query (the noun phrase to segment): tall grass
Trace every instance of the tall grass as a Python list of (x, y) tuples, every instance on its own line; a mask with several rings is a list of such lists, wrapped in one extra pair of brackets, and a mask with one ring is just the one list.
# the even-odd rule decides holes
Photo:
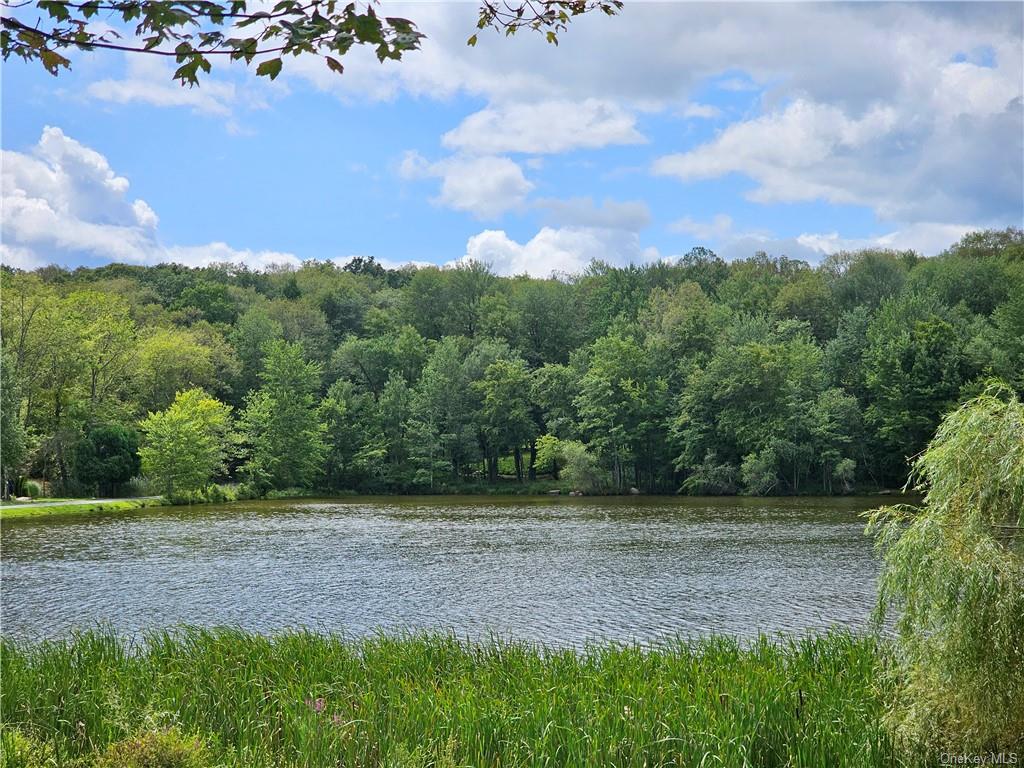
[(604, 645), (581, 652), (550, 650), (509, 642), (465, 643), (444, 635), (381, 637), (349, 642), (340, 637), (301, 631), (272, 638), (229, 629), (186, 629), (153, 634), (135, 645), (105, 631), (86, 632), (68, 641), (31, 644), (2, 641), (2, 722), (5, 732), (42, 743), (56, 764), (77, 759), (102, 763), (155, 731), (183, 734), (202, 746), (205, 764), (244, 766), (668, 766), (856, 767), (902, 765), (881, 722), (886, 692), (877, 689), (879, 652), (873, 639), (836, 633), (803, 639), (761, 639), (748, 645), (720, 637), (650, 649)]

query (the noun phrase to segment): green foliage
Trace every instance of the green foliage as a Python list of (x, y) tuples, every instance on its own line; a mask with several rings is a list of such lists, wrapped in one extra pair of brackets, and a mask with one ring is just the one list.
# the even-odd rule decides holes
[(91, 428), (76, 447), (75, 468), (79, 481), (88, 487), (96, 489), (98, 495), (116, 496), (122, 485), (138, 474), (141, 467), (138, 433), (134, 429), (116, 424), (109, 424)]
[(0, 768), (48, 768), (54, 764), (54, 749), (52, 743), (37, 739), (17, 729), (3, 728), (0, 732)]
[[(269, 9), (247, 11), (246, 0), (194, 3), (170, 3), (159, 0), (111, 0), (102, 6), (107, 18), (129, 25), (133, 23), (138, 43), (118, 43), (118, 36), (86, 26), (92, 16), (100, 11), (100, 3), (78, 3), (67, 0), (38, 0), (35, 4), (46, 24), (34, 28), (14, 15), (3, 16), (2, 54), (5, 60), (13, 54), (28, 61), (37, 61), (54, 76), (61, 68), (70, 69), (71, 61), (58, 50), (116, 49), (141, 54), (173, 55), (179, 65), (173, 76), (184, 85), (198, 85), (200, 73), (210, 73), (213, 61), (221, 55), (250, 64), (262, 54), (313, 54), (322, 57), (329, 70), (341, 74), (344, 68), (338, 60), (357, 44), (371, 47), (379, 60), (400, 59), (404, 53), (418, 49), (422, 36), (406, 18), (378, 17), (372, 5), (360, 10), (355, 5), (330, 2), (316, 7), (286, 0)], [(282, 58), (261, 59), (255, 74), (275, 78), (282, 68)]]
[(317, 409), (316, 393), (319, 388), (320, 369), (317, 364), (306, 362), (299, 344), (275, 341), (267, 345), (265, 367), (261, 374), (262, 388), (250, 395), (241, 417), (241, 429), (248, 448), (248, 457), (241, 470), (257, 486), (269, 488), (304, 487), (312, 483), (321, 470), (325, 452), (324, 433), (326, 428)]
[(185, 736), (176, 729), (171, 728), (154, 731), (147, 731), (133, 737), (110, 744), (95, 762), (96, 768), (209, 768), (212, 764), (209, 750), (200, 738)]
[(740, 345), (724, 344), (703, 369), (695, 370), (687, 383), (673, 427), (673, 438), (680, 451), (675, 462), (688, 476), (682, 486), (689, 491), (723, 493), (736, 487), (737, 478), (746, 492), (756, 494), (784, 491), (796, 493), (807, 486), (830, 493), (834, 468), (841, 462), (849, 468), (854, 439), (859, 431), (860, 411), (855, 398), (838, 389), (828, 388), (824, 376), (821, 350), (802, 324), (787, 320), (767, 326), (741, 319), (729, 331), (738, 339), (750, 338)]
[(194, 309), (205, 319), (212, 323), (233, 323), (237, 317), (237, 305), (227, 285), (216, 282), (208, 281), (201, 281), (190, 286), (183, 291), (172, 305), (173, 309)]
[[(706, 249), (696, 249), (675, 262), (618, 268), (596, 261), (580, 274), (546, 279), (497, 277), (485, 264), (388, 270), (373, 261), (315, 262), (257, 272), (236, 266), (110, 265), (95, 269), (0, 270), (0, 333), (3, 343), (3, 472), (43, 478), (58, 493), (95, 492), (96, 481), (76, 452), (96, 425), (133, 425), (148, 412), (166, 412), (177, 393), (198, 387), (241, 412), (245, 445), (236, 460), (175, 493), (194, 496), (218, 473), (258, 494), (295, 487), (331, 491), (413, 492), (476, 487), (514, 473), (524, 485), (557, 468), (537, 445), (538, 434), (582, 443), (593, 460), (594, 486), (615, 492), (800, 493), (846, 493), (858, 488), (894, 488), (906, 481), (907, 459), (922, 450), (945, 412), (981, 390), (985, 377), (998, 376), (1024, 395), (1024, 258), (1018, 229), (967, 237), (939, 258), (923, 259), (910, 252), (873, 250), (836, 254), (818, 266), (762, 254), (728, 264)], [(282, 366), (281, 345), (287, 346), (292, 361)]]
[[(183, 629), (152, 635), (133, 644), (102, 632), (84, 632), (73, 639), (30, 646), (2, 639), (3, 725), (45, 735), (66, 762), (108, 755), (177, 757), (184, 766), (205, 753), (211, 765), (253, 768), (299, 765), (315, 768), (380, 765), (496, 766), (614, 766), (626, 768), (711, 765), (858, 768), (903, 764), (880, 717), (891, 689), (877, 682), (883, 654), (871, 639), (835, 633), (805, 639), (758, 639), (749, 643), (721, 637), (667, 643), (656, 648), (599, 644), (576, 650), (543, 649), (519, 643), (464, 644), (449, 636), (372, 637), (350, 643), (336, 636), (297, 632), (268, 637), (232, 630)], [(175, 736), (152, 728), (159, 713), (174, 713)], [(203, 734), (202, 748), (192, 734)]]
[(33, 499), (39, 498), (42, 494), (41, 486), (37, 482), (30, 480), (26, 480), (23, 484), (24, 495), (28, 496)]
[(156, 479), (166, 496), (173, 497), (175, 493), (188, 493), (204, 487), (213, 476), (221, 472), (228, 455), (230, 407), (209, 396), (201, 389), (191, 389), (177, 394), (172, 404), (166, 410), (149, 414), (139, 425), (145, 437), (140, 452), (143, 471)]
[[(15, 480), (27, 455), (27, 437), (22, 415), (21, 394), (16, 375), (14, 357), (4, 348), (0, 357), (0, 484), (6, 485), (7, 479)], [(6, 496), (6, 486), (1, 492)]]
[(558, 477), (560, 467), (564, 464), (565, 459), (562, 450), (562, 441), (552, 434), (543, 434), (536, 440), (536, 466), (539, 472), (551, 473), (554, 478)]
[(933, 296), (910, 293), (885, 301), (868, 328), (863, 361), (866, 388), (871, 402), (865, 416), (873, 426), (891, 467), (919, 453), (933, 434), (943, 413), (955, 405), (962, 387), (971, 378), (972, 370), (967, 356), (963, 329), (955, 325), (947, 309)]
[(918, 748), (975, 752), (1014, 750), (1024, 746), (1024, 404), (1003, 385), (991, 385), (985, 392), (947, 415), (927, 448), (914, 462), (911, 484), (925, 495), (921, 508), (902, 506), (882, 508), (871, 515), (869, 529), (876, 534), (884, 565), (879, 587), (879, 617), (896, 610), (897, 648), (892, 675), (899, 688), (888, 716), (907, 742)]
[(596, 458), (591, 454), (586, 445), (579, 441), (570, 440), (560, 442), (558, 449), (559, 458), (563, 465), (560, 471), (560, 478), (573, 490), (585, 493), (601, 492), (607, 488), (606, 474), (601, 471)]

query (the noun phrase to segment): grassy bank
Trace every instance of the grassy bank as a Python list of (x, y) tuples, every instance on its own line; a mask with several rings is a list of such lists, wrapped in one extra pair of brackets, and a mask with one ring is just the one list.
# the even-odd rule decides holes
[(65, 503), (49, 505), (31, 506), (8, 506), (0, 507), (0, 519), (4, 520), (55, 515), (76, 515), (100, 512), (113, 512), (126, 511), (145, 507), (158, 506), (165, 503), (162, 499), (123, 499), (121, 500), (103, 500), (87, 503)]
[(833, 634), (778, 643), (764, 639), (744, 648), (732, 639), (718, 638), (654, 649), (602, 646), (580, 653), (501, 643), (467, 644), (442, 635), (353, 641), (305, 632), (269, 638), (232, 630), (191, 630), (153, 635), (135, 646), (103, 632), (89, 632), (68, 642), (25, 645), (2, 641), (2, 715), (5, 768), (46, 764), (32, 759), (101, 766), (425, 766), (851, 766), (901, 766), (880, 720), (885, 692), (876, 688), (878, 651), (872, 639)]

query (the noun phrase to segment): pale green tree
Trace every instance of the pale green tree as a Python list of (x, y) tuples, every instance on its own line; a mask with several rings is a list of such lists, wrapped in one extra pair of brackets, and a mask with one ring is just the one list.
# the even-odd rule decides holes
[(139, 453), (143, 472), (157, 481), (160, 487), (168, 497), (201, 489), (216, 475), (222, 472), (229, 453), (231, 408), (210, 396), (202, 389), (194, 388), (177, 394), (173, 402), (167, 409), (149, 414), (139, 425), (144, 437)]

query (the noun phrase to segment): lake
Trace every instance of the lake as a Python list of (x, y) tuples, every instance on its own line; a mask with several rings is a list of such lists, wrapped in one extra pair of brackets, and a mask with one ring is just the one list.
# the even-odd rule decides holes
[(343, 500), (244, 502), (224, 506), (166, 507), (124, 513), (14, 520), (2, 522), (2, 633), (19, 638), (60, 637), (101, 622), (128, 633), (182, 623), (238, 626), (263, 632), (303, 626), (361, 636), (375, 631), (444, 630), (475, 639), (495, 635), (574, 647), (596, 639), (653, 643), (672, 637), (717, 632), (749, 637), (759, 631), (800, 633), (835, 626), (865, 629), (874, 603), (878, 563), (859, 514), (881, 503), (879, 498), (803, 498), (781, 499), (640, 497), (598, 498), (359, 497)]

